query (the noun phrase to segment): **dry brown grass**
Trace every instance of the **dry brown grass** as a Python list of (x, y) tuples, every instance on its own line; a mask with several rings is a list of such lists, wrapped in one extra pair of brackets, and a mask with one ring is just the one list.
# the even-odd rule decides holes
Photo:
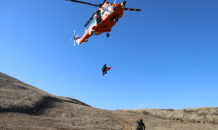
[(129, 110), (124, 110), (127, 111), (133, 111), (140, 112), (146, 115), (152, 116), (153, 117), (157, 117), (162, 119), (175, 120), (185, 121), (189, 122), (198, 123), (205, 123), (218, 124), (218, 107), (204, 107), (200, 108), (194, 108), (178, 110), (172, 109), (147, 109)]
[(197, 123), (189, 122), (178, 120), (168, 120), (155, 117), (149, 116), (151, 115), (146, 115), (143, 113), (145, 109), (140, 109), (143, 110), (143, 111), (135, 110), (122, 110), (110, 111), (112, 114), (118, 117), (132, 126), (133, 126), (133, 130), (136, 130), (136, 126), (137, 126), (136, 120), (142, 118), (144, 123), (145, 123), (146, 129), (147, 130), (218, 130), (218, 124), (202, 123)]
[[(113, 130), (130, 129), (131, 125), (135, 129), (137, 124), (136, 123), (136, 119), (143, 118), (146, 126), (146, 130), (213, 130), (218, 129), (217, 120), (217, 108), (199, 108), (178, 110), (168, 109), (151, 109), (129, 110), (115, 110), (117, 111), (104, 110), (91, 107), (88, 105), (75, 99), (63, 97), (59, 97), (48, 93), (13, 78), (4, 74), (0, 73), (0, 129), (3, 130), (9, 129), (14, 130), (20, 129), (25, 130), (29, 129), (48, 130), (67, 130), (65, 129), (74, 130)], [(162, 120), (164, 119), (172, 119), (170, 120)], [(33, 110), (37, 110), (33, 112)], [(213, 125), (210, 123), (214, 123)], [(197, 122), (199, 123), (192, 123)]]
[(49, 94), (30, 85), (24, 83), (11, 77), (6, 75), (2, 73), (0, 73), (0, 109), (3, 110), (26, 110), (34, 108), (42, 102), (43, 102), (44, 98), (49, 95)]
[(62, 97), (58, 97), (54, 95), (48, 93), (34, 87), (28, 84), (22, 82), (14, 78), (0, 72), (0, 110), (3, 111), (35, 111), (33, 110), (38, 108), (45, 100), (47, 98), (53, 97), (70, 102), (79, 104), (84, 105), (88, 105), (75, 99), (68, 98)]
[(43, 91), (36, 88), (11, 77), (0, 72), (0, 129), (10, 129), (15, 130), (19, 129), (21, 130), (34, 129), (47, 130), (49, 129), (54, 130), (58, 129), (81, 130), (101, 130), (110, 129), (119, 130), (124, 127), (116, 121), (101, 110), (96, 108), (93, 108), (86, 104), (78, 100), (70, 98), (56, 96)]
[(33, 114), (20, 113), (12, 112), (6, 112), (0, 113), (0, 129), (5, 129), (9, 128), (13, 130), (19, 130), (17, 129), (24, 130), (34, 129), (41, 130), (50, 130), (48, 129), (55, 130), (89, 130), (120, 130), (124, 127), (112, 118), (107, 115), (104, 111), (96, 108), (86, 106), (68, 102), (58, 99), (54, 98), (50, 98), (45, 100), (45, 104), (44, 105), (37, 113)]

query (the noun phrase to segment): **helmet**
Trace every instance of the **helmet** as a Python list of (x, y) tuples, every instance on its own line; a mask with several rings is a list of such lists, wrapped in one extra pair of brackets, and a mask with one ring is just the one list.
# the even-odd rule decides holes
[(144, 121), (142, 120), (144, 119), (140, 118), (141, 121)]

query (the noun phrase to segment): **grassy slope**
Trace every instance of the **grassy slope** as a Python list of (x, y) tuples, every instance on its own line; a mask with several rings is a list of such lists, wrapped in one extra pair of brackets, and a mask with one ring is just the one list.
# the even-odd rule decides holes
[(171, 109), (147, 109), (129, 110), (122, 110), (124, 111), (135, 112), (139, 112), (145, 115), (151, 116), (152, 117), (156, 117), (162, 119), (173, 120), (177, 120), (189, 122), (198, 123), (203, 123), (218, 124), (218, 107), (205, 107), (201, 108), (192, 108), (179, 110)]
[(48, 93), (34, 87), (28, 84), (22, 82), (18, 80), (0, 72), (0, 110), (5, 111), (33, 111), (34, 109), (44, 103), (47, 98), (56, 98), (60, 100), (79, 104), (88, 106), (90, 106), (86, 104), (79, 101), (75, 99), (68, 98), (62, 97), (58, 97), (54, 95)]
[[(13, 129), (17, 129), (18, 125), (21, 129), (30, 129), (34, 128), (41, 129), (45, 129), (49, 128), (60, 129), (64, 128), (67, 129), (115, 129), (122, 129), (122, 125), (121, 125), (101, 110), (96, 108), (88, 107), (86, 106), (90, 106), (75, 99), (60, 97), (45, 92), (11, 77), (4, 74), (0, 72), (0, 129), (9, 127)], [(201, 130), (207, 129), (209, 130), (218, 129), (218, 125), (208, 125), (211, 124), (218, 124), (218, 108), (195, 108), (193, 109), (174, 110), (172, 109), (149, 109), (131, 110), (127, 110), (107, 111), (109, 112), (131, 125), (134, 126), (136, 125), (136, 121), (139, 117), (145, 119), (146, 123), (148, 129), (164, 130), (175, 129), (185, 129)], [(37, 107), (41, 109), (33, 115), (29, 114), (19, 113), (14, 113), (9, 111), (20, 111), (24, 112), (29, 111), (34, 111)], [(208, 124), (200, 125), (196, 125), (188, 123), (184, 123), (184, 121), (201, 123), (210, 123)], [(166, 119), (171, 121), (164, 121), (161, 119)], [(5, 113), (1, 113), (1, 111), (6, 111)], [(183, 121), (183, 123), (179, 123), (178, 121)]]
[(0, 129), (10, 129), (15, 130), (20, 129), (24, 130), (31, 129), (45, 130), (50, 129), (58, 129), (81, 130), (101, 130), (110, 129), (119, 130), (124, 127), (116, 121), (105, 113), (100, 109), (91, 107), (88, 105), (78, 100), (70, 98), (65, 97), (61, 97), (53, 95), (38, 89), (30, 85), (13, 78), (0, 72)]

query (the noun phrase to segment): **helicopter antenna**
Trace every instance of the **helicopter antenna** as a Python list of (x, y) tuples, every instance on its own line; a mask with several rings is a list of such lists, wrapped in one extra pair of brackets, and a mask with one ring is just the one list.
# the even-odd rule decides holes
[(115, 5), (116, 1), (116, 0), (114, 2)]

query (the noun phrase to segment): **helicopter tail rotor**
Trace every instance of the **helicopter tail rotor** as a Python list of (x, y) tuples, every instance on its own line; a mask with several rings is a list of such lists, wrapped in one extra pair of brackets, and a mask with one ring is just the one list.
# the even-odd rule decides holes
[(80, 38), (77, 36), (79, 35), (75, 36), (75, 29), (74, 31), (74, 37), (70, 40), (73, 41), (74, 39), (74, 45), (75, 47), (75, 42), (79, 45)]

